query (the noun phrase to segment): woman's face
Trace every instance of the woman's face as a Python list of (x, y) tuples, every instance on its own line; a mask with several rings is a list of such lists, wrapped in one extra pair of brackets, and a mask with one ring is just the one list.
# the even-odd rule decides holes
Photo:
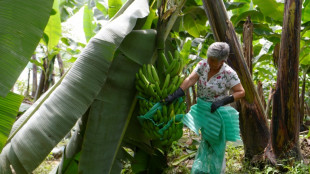
[(211, 70), (219, 70), (222, 66), (224, 62), (224, 60), (219, 61), (216, 59), (211, 57), (210, 56), (207, 60)]

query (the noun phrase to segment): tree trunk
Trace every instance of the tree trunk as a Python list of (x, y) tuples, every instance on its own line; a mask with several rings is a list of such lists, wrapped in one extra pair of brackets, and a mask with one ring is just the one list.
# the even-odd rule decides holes
[(51, 59), (53, 60), (48, 61), (48, 65), (47, 63), (48, 69), (46, 71), (46, 81), (44, 87), (44, 91), (42, 92), (46, 92), (55, 82), (54, 75), (54, 65), (56, 56), (55, 56)]
[(261, 81), (258, 81), (257, 88), (258, 95), (259, 95), (264, 108), (265, 108), (266, 111), (266, 103), (265, 99), (262, 85), (263, 85)]
[(251, 75), (252, 75), (253, 67), (252, 68), (253, 51), (253, 43), (252, 45), (253, 37), (253, 23), (251, 21), (250, 16), (248, 16), (246, 21), (243, 26), (243, 52), (245, 60)]
[(228, 62), (231, 67), (237, 72), (243, 86), (247, 95), (243, 98), (239, 104), (240, 120), (240, 128), (245, 150), (245, 156), (250, 160), (262, 160), (264, 151), (268, 143), (270, 136), (265, 115), (264, 108), (263, 108), (259, 97), (257, 93), (249, 71), (243, 55), (241, 47), (235, 32), (232, 24), (229, 20), (226, 11), (223, 1), (203, 0), (203, 5), (213, 32), (214, 37), (216, 41), (224, 41), (229, 43), (232, 54), (231, 53)]
[(30, 83), (30, 74), (31, 70), (29, 68), (28, 70), (27, 83), (27, 87), (25, 92), (24, 95), (26, 97), (30, 96), (29, 95)]
[[(32, 97), (34, 98), (36, 93), (37, 87), (37, 65), (33, 63), (33, 70), (32, 68), (33, 72), (32, 70), (33, 74), (33, 78), (31, 79), (33, 79), (32, 84)], [(36, 60), (36, 56), (35, 53), (32, 57), (33, 60)]]
[(275, 90), (271, 87), (270, 88), (269, 92), (268, 101), (266, 107), (266, 112), (265, 112), (267, 116), (268, 119), (271, 119), (271, 105), (272, 107), (271, 103), (272, 105), (272, 100), (274, 93)]
[(278, 42), (275, 46), (273, 54), (273, 59), (274, 65), (277, 69), (278, 68), (278, 64), (280, 51), (280, 45)]
[(305, 94), (306, 78), (306, 73), (308, 69), (303, 73), (302, 91), (300, 99), (300, 131), (302, 131), (306, 130), (306, 126), (304, 125), (304, 121), (303, 123), (305, 112), (304, 114), (305, 106), (304, 108), (305, 102), (304, 103), (305, 99)]
[(57, 60), (60, 72), (60, 77), (62, 77), (64, 73), (64, 67), (62, 59), (60, 54), (57, 54)]
[(298, 84), (299, 53), (301, 18), (301, 14), (302, 0), (286, 0), (285, 3), (283, 26), (280, 47), (280, 56), (278, 68), (277, 81), (273, 102), (272, 132), (272, 147), (277, 159), (293, 159), (290, 157), (296, 158), (297, 160), (301, 159), (301, 154), (299, 146), (299, 128), (300, 118), (298, 114), (299, 109), (298, 94), (299, 82)]
[(46, 81), (46, 77), (47, 65), (47, 58), (44, 58), (43, 61), (43, 68), (41, 72), (40, 80), (38, 88), (37, 88), (35, 97), (34, 101), (38, 100), (42, 94), (43, 94)]

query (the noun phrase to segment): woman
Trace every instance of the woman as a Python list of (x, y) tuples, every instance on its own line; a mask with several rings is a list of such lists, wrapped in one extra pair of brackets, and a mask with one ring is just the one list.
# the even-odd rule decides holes
[[(197, 104), (191, 107), (190, 112), (184, 117), (183, 122), (192, 130), (199, 134), (200, 129), (202, 136), (202, 140), (197, 153), (195, 161), (192, 168), (192, 173), (223, 173), (225, 169), (225, 156), (224, 158), (226, 141), (234, 141), (241, 138), (239, 136), (238, 112), (231, 107), (221, 107), (233, 102), (245, 96), (245, 92), (235, 71), (225, 63), (228, 57), (230, 49), (228, 44), (223, 42), (216, 42), (211, 44), (207, 52), (208, 59), (205, 59), (199, 62), (192, 73), (188, 76), (177, 90), (166, 98), (165, 101), (169, 103), (177, 98), (185, 95), (184, 91), (197, 82)], [(229, 95), (229, 90), (233, 91), (231, 95)]]

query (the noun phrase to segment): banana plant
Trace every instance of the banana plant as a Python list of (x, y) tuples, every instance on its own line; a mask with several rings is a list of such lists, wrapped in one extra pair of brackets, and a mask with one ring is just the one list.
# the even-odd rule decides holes
[(53, 0), (35, 0), (31, 1), (15, 0), (2, 0), (0, 3), (1, 10), (0, 17), (0, 61), (2, 65), (0, 73), (0, 96), (6, 96), (25, 67), (29, 61), (29, 60), (42, 36), (45, 27), (48, 21), (50, 14), (52, 10)]
[[(128, 89), (130, 85), (127, 80), (122, 80), (121, 74), (133, 73), (132, 77), (128, 80), (134, 80), (134, 69), (124, 67), (122, 73), (118, 73), (119, 66), (123, 66), (125, 61), (138, 68), (142, 62), (131, 57), (133, 55), (125, 55), (117, 50), (122, 43), (124, 39), (133, 29), (138, 18), (144, 18), (149, 14), (148, 0), (130, 0), (118, 13), (116, 18), (99, 31), (99, 33), (91, 39), (69, 72), (60, 80), (26, 112), (16, 124), (13, 129), (8, 142), (0, 156), (0, 171), (3, 173), (10, 173), (10, 164), (17, 173), (31, 173), (44, 159), (56, 144), (69, 132), (76, 122), (88, 109), (97, 98), (99, 96), (99, 101), (97, 105), (100, 109), (104, 103), (104, 107), (110, 106), (110, 98), (114, 103), (114, 108), (103, 112), (100, 118), (105, 119), (109, 121), (113, 118), (120, 119), (122, 124), (127, 123), (120, 118), (126, 119), (127, 114), (126, 109), (130, 108), (133, 98), (132, 94)], [(108, 129), (117, 127), (119, 122), (109, 122), (107, 129), (101, 135), (109, 136), (111, 138), (105, 139), (105, 145), (119, 147), (119, 140), (124, 131), (110, 131)], [(128, 86), (121, 95), (112, 100), (111, 97), (120, 92), (115, 90), (110, 86), (118, 80), (121, 86)], [(115, 102), (120, 102), (124, 108), (119, 110), (115, 108)], [(112, 151), (112, 158), (118, 149), (119, 148), (115, 148), (114, 153)], [(106, 171), (110, 171), (112, 167), (106, 166)], [(121, 56), (121, 59), (116, 59), (115, 56)], [(83, 152), (80, 157), (84, 157)], [(134, 89), (134, 84), (131, 88)], [(130, 58), (128, 61), (126, 57)], [(103, 88), (108, 90), (101, 90)], [(124, 129), (124, 127), (119, 128)]]
[(20, 95), (18, 95), (12, 92), (11, 92), (4, 98), (5, 97), (0, 97), (0, 150), (3, 148), (6, 143), (7, 138), (9, 134), (13, 124), (15, 122), (17, 114), (19, 110), (19, 108), (24, 97)]

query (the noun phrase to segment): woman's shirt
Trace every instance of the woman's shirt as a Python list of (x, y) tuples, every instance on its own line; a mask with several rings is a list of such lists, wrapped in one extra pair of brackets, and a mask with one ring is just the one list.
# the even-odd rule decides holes
[(202, 59), (195, 68), (194, 70), (199, 76), (199, 78), (197, 84), (197, 96), (203, 100), (212, 102), (215, 101), (222, 99), (226, 96), (227, 96), (230, 89), (236, 85), (240, 83), (240, 79), (238, 77), (237, 73), (229, 66), (225, 63), (222, 66), (219, 72), (211, 77), (208, 82), (208, 73), (210, 70), (209, 63), (208, 65), (207, 59)]

